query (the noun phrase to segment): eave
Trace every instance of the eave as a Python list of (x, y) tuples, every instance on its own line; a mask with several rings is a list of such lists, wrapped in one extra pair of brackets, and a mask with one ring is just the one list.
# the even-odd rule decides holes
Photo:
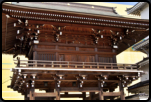
[(140, 16), (140, 11), (143, 6), (147, 4), (146, 2), (139, 2), (131, 8), (129, 8), (126, 10), (128, 14), (131, 14)]
[[(12, 19), (16, 20), (16, 24), (18, 19), (25, 20), (29, 20), (29, 24), (32, 24), (37, 25), (37, 24), (41, 25), (46, 24), (50, 24), (56, 26), (63, 26), (74, 27), (94, 29), (98, 29), (103, 31), (104, 29), (107, 30), (112, 30), (114, 34), (115, 33), (120, 32), (124, 34), (125, 36), (123, 40), (118, 44), (119, 48), (117, 52), (117, 54), (125, 50), (132, 45), (145, 37), (149, 34), (149, 30), (145, 30), (149, 28), (149, 20), (134, 19), (130, 18), (122, 17), (109, 16), (101, 15), (93, 14), (95, 15), (89, 14), (76, 12), (62, 11), (55, 10), (49, 9), (36, 8), (32, 8), (7, 4), (3, 4), (2, 6), (3, 10), (2, 12), (5, 14), (7, 14), (11, 17), (8, 19)], [(128, 29), (129, 29), (129, 33), (127, 36), (126, 31)], [(16, 10), (19, 12), (12, 12), (12, 10)], [(62, 15), (66, 15), (66, 17), (62, 17)], [(11, 10), (11, 12), (6, 10)], [(34, 14), (34, 13), (38, 13), (38, 14)], [(12, 45), (10, 49), (13, 47)], [(42, 13), (42, 15), (40, 14), (39, 13)], [(135, 32), (131, 32), (134, 31), (135, 29)], [(26, 13), (22, 13), (24, 12), (26, 12)]]

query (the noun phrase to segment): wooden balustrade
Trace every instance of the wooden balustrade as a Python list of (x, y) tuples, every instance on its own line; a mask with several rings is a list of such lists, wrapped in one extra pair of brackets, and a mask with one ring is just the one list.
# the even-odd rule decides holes
[[(116, 69), (123, 70), (121, 69), (125, 70), (128, 69), (133, 70), (138, 68), (138, 65), (134, 64), (130, 64), (116, 63), (109, 63), (93, 62), (83, 62), (67, 61), (52, 61), (36, 60), (20, 60), (20, 67), (42, 67), (40, 66), (46, 67), (59, 68), (57, 67), (64, 68), (83, 68), (100, 69), (104, 68), (102, 69)], [(15, 62), (15, 64), (18, 64), (18, 62)], [(19, 60), (15, 60), (13, 61), (17, 61)]]

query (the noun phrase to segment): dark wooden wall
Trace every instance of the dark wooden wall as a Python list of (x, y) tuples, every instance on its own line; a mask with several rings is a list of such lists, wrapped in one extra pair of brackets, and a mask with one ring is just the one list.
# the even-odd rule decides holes
[(5, 49), (5, 41), (6, 29), (6, 21), (7, 17), (6, 19), (6, 14), (2, 13), (2, 51), (6, 50)]
[(12, 48), (13, 48), (15, 43), (16, 43), (16, 45), (18, 40), (16, 40), (17, 30), (22, 29), (20, 28), (16, 28), (14, 27), (14, 23), (18, 22), (17, 21), (17, 19), (13, 19), (9, 18), (6, 17), (6, 14), (2, 13), (2, 51), (6, 51)]
[(73, 47), (71, 43), (69, 47), (68, 43), (67, 46), (63, 45), (63, 47), (60, 43), (60, 45), (51, 45), (51, 43), (49, 42), (50, 45), (40, 45), (42, 44), (34, 45), (33, 59), (36, 60), (41, 60), (58, 61), (71, 61), (88, 62), (97, 62), (112, 63), (116, 63), (116, 59), (115, 54), (111, 49), (107, 48), (88, 47), (82, 46), (84, 47), (79, 47), (78, 43), (76, 47), (73, 43), (74, 46)]

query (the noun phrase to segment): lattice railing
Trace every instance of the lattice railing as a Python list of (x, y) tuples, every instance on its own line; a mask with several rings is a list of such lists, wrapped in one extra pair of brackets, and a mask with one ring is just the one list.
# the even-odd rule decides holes
[(109, 63), (93, 62), (83, 62), (67, 61), (53, 61), (37, 60), (15, 60), (13, 61), (18, 61), (14, 63), (18, 65), (15, 67), (25, 67), (23, 68), (28, 67), (28, 68), (31, 67), (37, 67), (52, 68), (79, 68), (82, 69), (80, 68), (90, 69), (88, 68), (93, 69), (120, 69), (118, 70), (122, 69), (125, 70), (127, 69), (134, 70), (138, 68), (139, 66), (136, 64), (131, 64), (115, 63)]

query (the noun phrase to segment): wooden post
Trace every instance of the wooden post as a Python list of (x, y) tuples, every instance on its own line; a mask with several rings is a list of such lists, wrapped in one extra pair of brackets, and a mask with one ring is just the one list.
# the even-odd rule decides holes
[(125, 100), (124, 91), (124, 89), (122, 85), (122, 81), (120, 79), (119, 84), (119, 88), (121, 95), (120, 96), (121, 100)]
[(68, 63), (68, 69), (69, 67), (69, 61)]
[(55, 81), (55, 85), (56, 93), (56, 100), (60, 100), (60, 90), (57, 85), (57, 81)]
[(84, 101), (86, 98), (86, 92), (82, 92), (83, 98)]
[(29, 100), (29, 97), (26, 96), (29, 94), (29, 90), (28, 87), (25, 91), (24, 100)]
[(103, 87), (101, 87), (101, 82), (98, 82), (99, 92), (99, 100), (104, 100), (103, 91)]
[(93, 100), (95, 93), (96, 92), (89, 92), (89, 100)]
[(57, 51), (56, 54), (56, 61), (59, 61), (59, 55)]
[(17, 67), (20, 67), (20, 57), (17, 57), (18, 63), (17, 62)]
[(60, 100), (60, 93), (58, 88), (56, 91), (56, 100)]
[(33, 66), (37, 67), (37, 61), (35, 61), (35, 65)]
[(99, 63), (97, 63), (97, 67), (99, 70)]
[(112, 63), (109, 65), (111, 65), (110, 69), (113, 69)]
[(53, 63), (54, 64), (52, 61), (52, 68), (54, 67)]
[(83, 61), (83, 68), (85, 68), (84, 63)]
[(34, 52), (33, 53), (33, 60), (37, 60), (37, 51), (36, 51)]
[(29, 100), (35, 100), (34, 93), (34, 88), (31, 88), (30, 91), (29, 96)]

